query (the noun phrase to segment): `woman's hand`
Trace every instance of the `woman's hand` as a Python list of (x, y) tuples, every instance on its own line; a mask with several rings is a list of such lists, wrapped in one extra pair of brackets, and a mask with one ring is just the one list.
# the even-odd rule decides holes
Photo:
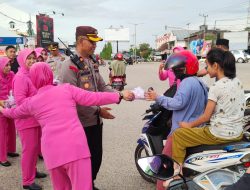
[(154, 91), (148, 91), (150, 92), (146, 92), (145, 95), (145, 99), (148, 101), (155, 101), (156, 99), (159, 95)]
[(162, 71), (165, 66), (164, 62), (163, 64), (162, 62), (159, 67), (159, 71)]
[(128, 90), (124, 90), (120, 93), (123, 95), (123, 99), (127, 101), (132, 101), (136, 98), (135, 97), (134, 93)]
[(0, 106), (4, 107), (4, 104), (5, 100), (0, 100)]
[(185, 122), (179, 122), (179, 126), (182, 128), (192, 128), (192, 127), (191, 123)]
[(1, 105), (0, 107), (0, 112), (1, 114), (3, 109), (4, 109)]

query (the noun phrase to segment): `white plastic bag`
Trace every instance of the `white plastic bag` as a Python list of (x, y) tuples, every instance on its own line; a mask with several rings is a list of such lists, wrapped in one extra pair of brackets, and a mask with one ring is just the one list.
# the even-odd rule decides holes
[(14, 97), (12, 93), (12, 89), (9, 94), (8, 99), (4, 101), (4, 107), (7, 108), (11, 108), (16, 106)]
[(140, 87), (137, 87), (133, 89), (132, 92), (134, 93), (135, 97), (135, 99), (145, 99), (144, 93), (145, 93), (144, 89)]

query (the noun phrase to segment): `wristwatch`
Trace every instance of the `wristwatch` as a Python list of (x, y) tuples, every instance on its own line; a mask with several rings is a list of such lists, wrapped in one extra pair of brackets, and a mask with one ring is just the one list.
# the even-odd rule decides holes
[(123, 98), (124, 97), (122, 92), (119, 92), (119, 100), (118, 105), (120, 103)]

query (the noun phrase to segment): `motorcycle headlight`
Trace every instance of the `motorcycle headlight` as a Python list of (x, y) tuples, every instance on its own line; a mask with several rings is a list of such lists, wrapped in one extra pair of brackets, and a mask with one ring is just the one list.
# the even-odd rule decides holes
[(242, 159), (241, 157), (240, 161), (243, 163), (250, 162), (250, 154), (245, 155)]

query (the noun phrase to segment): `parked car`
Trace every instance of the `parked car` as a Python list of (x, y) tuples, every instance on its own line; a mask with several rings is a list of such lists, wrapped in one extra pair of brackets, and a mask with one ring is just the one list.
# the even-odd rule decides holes
[(247, 62), (250, 61), (250, 54), (249, 50), (243, 50), (246, 56), (247, 60), (246, 59)]
[(129, 55), (131, 54), (124, 53), (123, 55), (125, 62), (129, 65), (133, 65), (133, 60), (131, 56)]
[(247, 56), (245, 52), (243, 51), (245, 50), (232, 50), (231, 52), (235, 57), (236, 62), (241, 63), (247, 62)]
[(158, 62), (156, 61), (161, 61), (162, 60), (162, 56), (160, 52), (154, 52), (152, 58), (152, 60)]

